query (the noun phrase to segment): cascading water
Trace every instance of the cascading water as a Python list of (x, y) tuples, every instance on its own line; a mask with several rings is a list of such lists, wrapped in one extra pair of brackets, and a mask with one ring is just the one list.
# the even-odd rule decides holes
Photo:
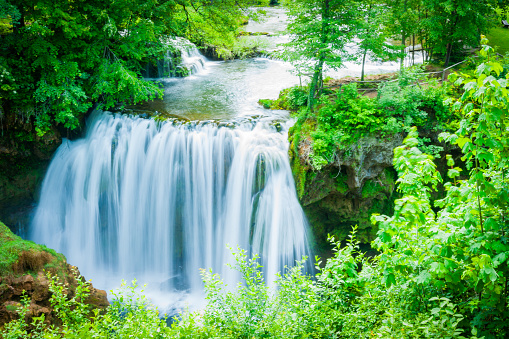
[(182, 62), (178, 67), (186, 70), (191, 74), (195, 74), (200, 72), (204, 69), (207, 59), (199, 52), (195, 45), (187, 48), (182, 48), (181, 53)]
[(208, 61), (199, 51), (195, 45), (188, 40), (180, 37), (173, 38), (164, 38), (164, 44), (168, 47), (163, 58), (154, 62), (154, 64), (147, 64), (143, 73), (143, 77), (148, 78), (164, 78), (182, 76), (186, 76), (191, 74), (195, 74), (203, 70)]
[(91, 120), (85, 139), (64, 142), (55, 155), (43, 183), (41, 199), (33, 220), (31, 238), (64, 253), (70, 263), (78, 266), (83, 274), (101, 288), (109, 288), (119, 284), (121, 279), (136, 279), (149, 285), (150, 294), (157, 296), (158, 291), (187, 290), (192, 293), (201, 290), (199, 268), (211, 268), (231, 284), (238, 279), (224, 264), (232, 259), (225, 245), (239, 246), (251, 253), (260, 253), (267, 279), (274, 279), (276, 272), (309, 254), (306, 220), (297, 198), (287, 154), (287, 134), (278, 132), (269, 122), (245, 123), (235, 128), (219, 127), (210, 123), (159, 123), (153, 120), (97, 112)]

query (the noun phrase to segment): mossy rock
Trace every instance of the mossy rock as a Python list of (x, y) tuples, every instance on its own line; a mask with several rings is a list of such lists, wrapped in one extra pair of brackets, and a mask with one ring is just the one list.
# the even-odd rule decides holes
[(308, 118), (303, 121), (298, 121), (289, 131), (290, 146), (289, 151), (290, 161), (299, 199), (309, 221), (315, 239), (314, 248), (316, 254), (327, 256), (331, 246), (327, 240), (327, 235), (334, 235), (336, 240), (345, 240), (351, 231), (353, 226), (358, 225), (357, 237), (363, 244), (368, 244), (375, 238), (377, 230), (371, 223), (370, 218), (373, 213), (386, 214), (390, 215), (394, 206), (396, 174), (392, 166), (393, 148), (399, 145), (402, 138), (395, 138), (390, 142), (372, 137), (362, 139), (357, 143), (348, 147), (348, 152), (338, 147), (336, 161), (328, 164), (319, 170), (313, 168), (310, 157), (312, 146), (311, 134), (316, 125), (316, 121)]
[[(61, 322), (55, 315), (51, 300), (52, 294), (50, 286), (50, 278), (66, 287), (64, 292), (68, 300), (76, 296), (75, 292), (79, 281), (84, 282), (86, 281), (77, 268), (68, 264), (64, 256), (46, 247), (23, 239), (12, 233), (6, 225), (0, 222), (0, 329), (6, 323), (18, 318), (17, 310), (24, 294), (28, 295), (31, 299), (26, 321), (30, 324), (36, 316), (44, 316), (44, 322), (48, 325), (61, 326)], [(89, 296), (82, 301), (89, 306), (89, 316), (93, 316), (96, 309), (103, 310), (107, 308), (109, 304), (106, 292), (95, 288), (88, 282)]]
[(65, 256), (43, 245), (38, 245), (31, 241), (24, 240), (12, 233), (10, 229), (0, 221), (0, 276), (20, 276), (27, 273), (35, 274), (42, 269), (44, 269), (60, 276), (66, 271), (67, 265)]

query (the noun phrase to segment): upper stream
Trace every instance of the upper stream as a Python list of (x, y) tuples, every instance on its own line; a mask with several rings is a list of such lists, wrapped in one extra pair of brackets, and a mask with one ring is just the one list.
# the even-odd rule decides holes
[[(298, 201), (288, 157), (287, 132), (292, 123), (287, 112), (265, 110), (256, 103), (261, 98), (276, 98), (280, 90), (299, 83), (299, 78), (290, 72), (293, 67), (285, 62), (263, 58), (228, 61), (209, 61), (193, 54), (195, 61), (200, 63), (199, 72), (185, 78), (158, 79), (165, 85), (165, 98), (137, 107), (144, 110), (164, 112), (192, 121), (160, 121), (96, 111), (88, 120), (86, 136), (81, 140), (63, 142), (53, 159), (44, 180), (40, 199), (30, 229), (30, 238), (65, 254), (69, 263), (78, 266), (82, 274), (99, 288), (110, 289), (120, 285), (121, 280), (137, 279), (142, 284), (147, 284), (146, 292), (156, 304), (164, 309), (200, 304), (202, 287), (199, 268), (210, 269), (220, 274), (227, 283), (233, 286), (239, 277), (225, 266), (233, 259), (227, 246), (244, 248), (249, 255), (258, 253), (269, 284), (285, 266), (311, 254), (307, 221)], [(266, 23), (252, 23), (247, 26), (247, 31), (262, 31), (274, 34), (284, 28), (286, 18), (282, 9), (270, 8)], [(398, 63), (367, 64), (367, 73), (397, 71)], [(349, 64), (347, 68), (330, 74), (335, 77), (360, 74), (360, 66)], [(281, 36), (261, 37), (271, 44), (286, 39)]]

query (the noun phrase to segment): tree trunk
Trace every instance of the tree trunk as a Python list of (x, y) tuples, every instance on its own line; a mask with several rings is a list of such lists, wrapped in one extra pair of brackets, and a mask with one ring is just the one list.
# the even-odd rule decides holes
[(452, 42), (449, 42), (447, 46), (447, 50), (446, 57), (444, 65), (444, 68), (447, 68), (449, 64), (452, 51)]
[[(404, 31), (403, 30), (402, 37), (402, 44), (404, 48), (405, 50), (406, 48), (406, 36)], [(405, 56), (402, 56), (401, 60), (400, 61), (400, 68), (403, 68), (404, 66), (404, 62)]]
[(412, 65), (415, 65), (415, 34), (412, 34)]
[(362, 66), (361, 73), (361, 81), (364, 81), (365, 66), (365, 62), (367, 54), (367, 48), (365, 48), (363, 56)]
[(330, 0), (324, 0), (322, 10), (322, 18), (321, 41), (321, 46), (322, 50), (319, 52), (317, 64), (316, 63), (315, 67), (312, 80), (308, 96), (308, 108), (312, 111), (314, 106), (315, 100), (315, 95), (317, 92), (318, 85), (322, 78), (323, 66), (325, 61), (326, 55), (323, 49), (328, 42), (328, 30), (330, 15)]
[[(406, 32), (404, 27), (402, 27), (402, 44), (405, 50), (406, 46)], [(405, 56), (403, 56), (400, 61), (400, 68), (401, 70), (404, 66), (404, 60)], [(404, 3), (403, 13), (406, 13), (407, 11), (407, 0), (405, 0)]]
[(320, 57), (320, 58), (317, 64), (316, 64), (308, 96), (308, 108), (312, 111), (314, 106), (315, 100), (315, 95), (317, 91), (319, 79), (321, 78), (321, 74), (323, 69), (324, 60), (325, 58)]
[[(449, 64), (451, 55), (452, 53), (453, 41), (449, 41), (449, 42), (447, 46), (446, 60), (445, 58), (444, 68), (447, 68)], [(453, 13), (455, 15), (455, 19), (453, 23), (452, 21), (451, 24), (449, 31), (449, 37), (452, 37), (454, 33), (458, 23), (459, 19), (459, 14), (458, 16), (455, 10)]]

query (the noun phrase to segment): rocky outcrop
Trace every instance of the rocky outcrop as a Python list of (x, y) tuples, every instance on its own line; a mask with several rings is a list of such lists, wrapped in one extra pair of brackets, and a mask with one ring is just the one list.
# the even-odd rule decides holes
[(402, 133), (389, 138), (381, 139), (373, 137), (364, 137), (348, 147), (337, 150), (335, 159), (319, 171), (314, 171), (311, 162), (310, 156), (311, 142), (310, 138), (299, 138), (299, 144), (290, 146), (290, 159), (301, 203), (311, 225), (316, 242), (318, 253), (322, 253), (328, 249), (327, 234), (332, 234), (338, 239), (345, 239), (354, 225), (359, 225), (358, 236), (362, 242), (367, 243), (373, 239), (376, 233), (370, 222), (371, 213), (391, 213), (395, 196), (395, 189), (396, 173), (392, 166), (393, 158), (393, 149), (401, 145), (404, 138)]
[[(25, 292), (31, 299), (30, 307), (26, 318), (36, 317), (45, 314), (45, 323), (58, 325), (58, 321), (54, 316), (53, 309), (50, 302), (51, 296), (49, 274), (66, 286), (65, 291), (68, 298), (73, 298), (78, 284), (77, 279), (84, 279), (79, 273), (77, 268), (68, 264), (64, 256), (44, 247), (22, 239), (12, 233), (5, 225), (0, 222), (0, 327), (5, 323), (18, 318), (17, 310), (21, 305), (22, 296)], [(105, 291), (96, 289), (90, 284), (90, 295), (84, 302), (89, 305), (91, 309), (105, 309), (109, 304)]]

